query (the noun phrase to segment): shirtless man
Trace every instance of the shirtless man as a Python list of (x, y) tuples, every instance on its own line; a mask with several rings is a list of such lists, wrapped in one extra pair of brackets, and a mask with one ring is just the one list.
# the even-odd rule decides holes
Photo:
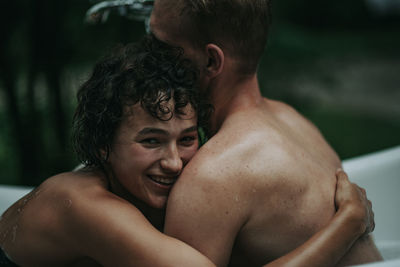
[[(206, 255), (218, 266), (224, 266), (232, 262), (231, 255), (237, 256), (248, 266), (252, 264), (257, 266), (270, 262), (296, 248), (329, 222), (334, 214), (335, 170), (341, 167), (341, 161), (315, 126), (289, 106), (283, 103), (265, 98), (261, 95), (256, 74), (257, 66), (266, 42), (269, 20), (269, 1), (265, 0), (156, 0), (150, 22), (150, 29), (157, 38), (169, 44), (184, 48), (185, 55), (195, 63), (200, 71), (201, 86), (215, 107), (210, 126), (211, 139), (201, 148), (184, 170), (172, 191), (168, 202), (165, 229), (165, 233), (184, 241)], [(356, 264), (381, 260), (381, 257), (370, 236), (358, 240), (337, 265)]]
[[(97, 64), (90, 78), (78, 91), (78, 104), (74, 118), (74, 146), (81, 161), (87, 167), (76, 171), (59, 174), (49, 178), (38, 187), (15, 203), (0, 218), (0, 266), (130, 266), (215, 266), (209, 259), (184, 243), (161, 233), (168, 193), (179, 173), (198, 149), (197, 124), (201, 126), (203, 121), (207, 121), (208, 105), (197, 99), (198, 94), (192, 87), (195, 81), (194, 71), (186, 60), (180, 60), (181, 52), (155, 40), (150, 36), (139, 43), (120, 47)], [(267, 266), (281, 266), (288, 263), (292, 266), (327, 266), (339, 259), (358, 237), (373, 230), (374, 226), (371, 204), (365, 197), (365, 192), (349, 182), (344, 172), (338, 172), (335, 200), (337, 212), (329, 224), (302, 245)]]

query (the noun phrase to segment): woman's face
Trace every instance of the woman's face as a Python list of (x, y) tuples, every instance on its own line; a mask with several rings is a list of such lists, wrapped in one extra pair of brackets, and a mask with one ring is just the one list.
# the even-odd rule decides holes
[(155, 208), (164, 208), (171, 188), (181, 172), (183, 168), (193, 156), (198, 148), (197, 117), (194, 111), (189, 104), (185, 109), (186, 115), (175, 115), (169, 120), (163, 121), (153, 117), (149, 114), (138, 104), (127, 109), (125, 116), (116, 132), (115, 137), (109, 157), (109, 161), (114, 177), (124, 189), (126, 191), (138, 199)]

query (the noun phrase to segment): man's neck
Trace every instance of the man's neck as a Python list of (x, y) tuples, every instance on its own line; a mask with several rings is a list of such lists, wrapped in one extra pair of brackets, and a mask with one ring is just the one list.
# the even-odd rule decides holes
[(210, 120), (210, 126), (211, 134), (213, 135), (218, 132), (224, 122), (227, 118), (235, 113), (254, 107), (260, 104), (263, 98), (260, 91), (256, 74), (252, 75), (244, 76), (239, 77), (237, 76), (234, 77), (226, 75), (225, 77), (222, 75), (210, 83), (210, 102), (214, 105), (215, 111)]

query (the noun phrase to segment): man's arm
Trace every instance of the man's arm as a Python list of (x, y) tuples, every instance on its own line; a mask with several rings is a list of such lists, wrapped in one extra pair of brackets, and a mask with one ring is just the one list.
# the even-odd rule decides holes
[(345, 172), (340, 170), (336, 173), (337, 179), (337, 183), (335, 199), (335, 203), (337, 207), (337, 212), (330, 223), (314, 235), (306, 242), (301, 246), (284, 256), (264, 266), (266, 266), (315, 266), (334, 266), (346, 253), (357, 239), (368, 234), (374, 230), (375, 225), (371, 202), (367, 199), (365, 190), (350, 182)]

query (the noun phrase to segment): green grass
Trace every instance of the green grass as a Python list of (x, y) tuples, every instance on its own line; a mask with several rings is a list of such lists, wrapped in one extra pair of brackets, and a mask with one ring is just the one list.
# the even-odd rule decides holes
[[(312, 121), (321, 131), (342, 159), (356, 156), (394, 146), (400, 145), (400, 103), (400, 97), (398, 93), (400, 89), (400, 68), (397, 72), (391, 69), (400, 65), (400, 37), (394, 29), (382, 29), (351, 31), (338, 30), (334, 31), (322, 31), (306, 29), (295, 25), (281, 23), (271, 31), (270, 40), (260, 66), (259, 72), (260, 84), (263, 94), (267, 97), (283, 101), (293, 106)], [(383, 96), (375, 99), (364, 98), (369, 94)], [(391, 109), (386, 109), (389, 103), (398, 113), (390, 113)]]
[(400, 122), (387, 121), (362, 114), (353, 112), (350, 110), (339, 110), (332, 107), (303, 111), (302, 113), (318, 127), (327, 140), (337, 152), (341, 159), (345, 159), (400, 145)]

